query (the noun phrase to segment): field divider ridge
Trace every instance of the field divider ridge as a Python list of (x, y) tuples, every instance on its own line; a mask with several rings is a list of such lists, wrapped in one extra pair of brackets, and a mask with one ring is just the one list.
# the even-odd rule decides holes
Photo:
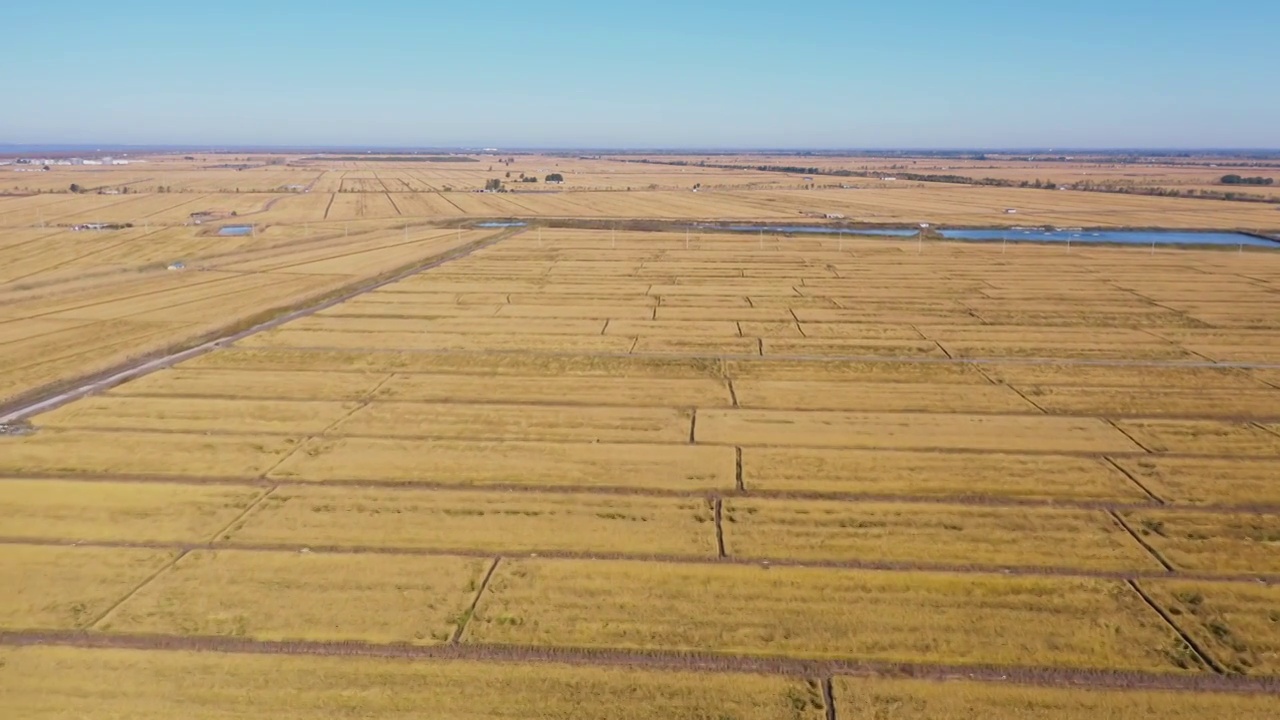
[(1148, 543), (1114, 510), (1108, 510), (1107, 514), (1122, 528), (1149, 554), (1158, 562), (1170, 573), (1177, 573), (1178, 571), (1161, 553)]
[(463, 613), (457, 626), (450, 640), (450, 645), (459, 645), (467, 626), (474, 615), (480, 601), (501, 561), (501, 556), (495, 556), (488, 568), (467, 610)]
[(727, 556), (723, 528), (723, 497), (717, 496), (710, 502), (712, 503), (715, 537), (717, 549), (717, 557), (724, 560)]
[(211, 545), (222, 539), (235, 529), (237, 525), (242, 523), (262, 506), (269, 496), (278, 491), (279, 485), (273, 485), (260, 495), (253, 501), (240, 513), (224, 526), (210, 536), (208, 543)]
[(1203, 664), (1219, 676), (1226, 676), (1225, 671), (1210, 654), (1205, 651), (1191, 636), (1179, 627), (1170, 615), (1143, 590), (1136, 580), (1130, 580), (1126, 582), (1130, 588), (1139, 595), (1144, 602), (1163, 619), (1166, 624), (1174, 631), (1191, 650)]
[(1107, 417), (1101, 417), (1100, 420), (1114, 429), (1147, 454), (1154, 454), (1152, 450), (1119, 425), (1114, 419)]
[(82, 626), (87, 630), (93, 630), (108, 618), (121, 606), (132, 598), (144, 588), (173, 567), (187, 555), (190, 550), (182, 549), (174, 555), (174, 557), (144, 579), (128, 592), (90, 622)]
[(1143, 492), (1161, 506), (1164, 506), (1168, 504), (1166, 500), (1155, 493), (1139, 480), (1136, 475), (1109, 456), (1106, 456), (1101, 459), (1118, 471)]
[(1193, 691), (1280, 696), (1280, 678), (1207, 673), (1183, 674), (1118, 670), (984, 665), (958, 665), (860, 660), (825, 660), (773, 655), (739, 655), (692, 651), (611, 649), (466, 643), (434, 645), (381, 644), (359, 641), (328, 641), (256, 640), (225, 636), (185, 636), (30, 629), (26, 630), (0, 630), (0, 647), (56, 646), (89, 649), (123, 649), (168, 652), (197, 652), (285, 656), (354, 657), (508, 663), (541, 663), (570, 666), (783, 676), (812, 681), (816, 677), (894, 677), (939, 680), (962, 678), (975, 681), (1032, 686), (1100, 689)]
[(833, 677), (829, 675), (820, 680), (825, 712), (825, 720), (837, 720), (837, 712), (834, 695), (833, 684)]

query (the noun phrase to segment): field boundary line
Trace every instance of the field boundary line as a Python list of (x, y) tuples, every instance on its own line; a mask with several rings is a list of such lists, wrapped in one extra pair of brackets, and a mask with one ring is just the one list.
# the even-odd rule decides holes
[(732, 378), (725, 377), (725, 382), (730, 396), (731, 406), (733, 408), (737, 408), (741, 407)]
[(742, 446), (735, 446), (735, 488), (739, 493), (746, 494), (747, 490), (745, 486), (744, 477), (743, 450)]
[(1131, 472), (1108, 455), (1102, 458), (1105, 462), (1118, 471), (1147, 495), (1162, 506), (1168, 505), (1167, 501), (1152, 491)]
[(460, 645), (461, 638), (474, 615), (480, 601), (501, 561), (501, 556), (494, 557), (485, 574), (474, 597), (467, 610), (463, 613), (462, 617), (450, 639), (450, 645)]
[(1107, 417), (1102, 417), (1097, 419), (1099, 419), (1116, 430), (1131, 442), (1147, 454), (1154, 454), (1152, 450), (1144, 444), (1138, 440), (1130, 433), (1121, 427), (1114, 419)]
[(268, 497), (275, 493), (279, 486), (277, 485), (269, 488), (261, 494), (253, 501), (240, 513), (222, 528), (211, 535), (208, 542), (211, 546), (216, 543), (233, 528), (253, 514), (266, 501)]
[[(540, 549), (535, 547), (530, 552), (545, 560), (593, 562), (620, 562), (690, 566), (714, 565), (755, 566), (765, 565), (777, 568), (810, 568), (885, 573), (973, 575), (991, 578), (1014, 576), (1067, 579), (1089, 579), (1119, 581), (1158, 580), (1186, 580), (1219, 584), (1280, 585), (1280, 573), (1216, 575), (1210, 573), (1151, 570), (1095, 570), (1080, 568), (1024, 565), (969, 565), (920, 561), (843, 560), (738, 555), (717, 557), (708, 553), (682, 555)], [(140, 541), (76, 541), (67, 539), (0, 537), (0, 546), (51, 547), (76, 547), (106, 549), (141, 549), (179, 552), (208, 551), (254, 553), (296, 553), (305, 549), (312, 554), (469, 558), (486, 559), (495, 557), (494, 548), (327, 545), (319, 543), (281, 543), (222, 541), (213, 542), (175, 543)]]
[(922, 662), (908, 663), (854, 659), (820, 660), (774, 655), (736, 655), (725, 653), (466, 643), (434, 645), (380, 644), (358, 641), (270, 641), (221, 636), (184, 636), (49, 630), (0, 630), (0, 647), (60, 646), (87, 649), (129, 649), (150, 651), (329, 657), (356, 657), (579, 666), (779, 676), (811, 681), (816, 677), (897, 677), (936, 680), (963, 678), (973, 681), (1032, 686), (1100, 689), (1193, 691), (1256, 695), (1280, 695), (1280, 678), (1221, 674), (1206, 672), (1179, 674), (1169, 672), (988, 665), (958, 665)]
[(718, 496), (712, 500), (712, 505), (715, 536), (718, 558), (723, 559), (727, 557), (723, 528), (723, 498)]
[(1110, 510), (1106, 513), (1122, 528), (1154, 559), (1168, 572), (1176, 574), (1180, 572), (1157, 550), (1140, 536), (1119, 513), (1114, 510)]
[(1267, 426), (1256, 420), (1249, 422), (1249, 424), (1264, 432), (1280, 438), (1280, 432)]
[(697, 443), (696, 442), (697, 408), (695, 407), (690, 410), (690, 423), (688, 444), (692, 445)]
[(1127, 585), (1138, 594), (1145, 603), (1162, 618), (1167, 625), (1180, 637), (1204, 665), (1219, 676), (1225, 676), (1225, 671), (1212, 656), (1207, 653), (1194, 639), (1177, 625), (1169, 614), (1150, 597), (1141, 587), (1136, 580), (1128, 580)]
[(235, 332), (236, 322), (200, 338), (184, 341), (196, 345), (174, 352), (163, 351), (152, 357), (132, 360), (111, 370), (52, 386), (56, 388), (72, 385), (71, 389), (35, 391), (29, 394), (34, 400), (17, 399), (9, 405), (0, 405), (0, 425), (11, 424), (142, 376), (232, 344), (244, 338), (279, 327), (293, 320), (308, 316), (361, 295), (479, 251), (521, 232), (523, 228), (505, 231), (452, 248), (404, 268), (361, 280), (352, 284), (288, 307), (266, 311), (267, 319), (257, 322), (251, 317), (241, 322), (255, 323), (249, 327)]
[(835, 703), (833, 685), (833, 677), (829, 675), (820, 680), (825, 709), (825, 720), (837, 720), (837, 711)]
[(176, 553), (174, 557), (148, 576), (122, 597), (114, 603), (105, 611), (99, 615), (91, 622), (83, 626), (87, 630), (92, 630), (108, 618), (120, 607), (161, 575), (169, 570), (188, 554), (189, 550), (184, 549)]

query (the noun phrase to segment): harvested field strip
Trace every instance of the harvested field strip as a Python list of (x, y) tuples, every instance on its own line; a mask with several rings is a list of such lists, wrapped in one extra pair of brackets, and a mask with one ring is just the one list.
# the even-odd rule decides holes
[(1171, 580), (1152, 580), (1141, 583), (1154, 601), (1166, 611), (1181, 630), (1193, 638), (1226, 672), (1247, 675), (1279, 676), (1280, 670), (1280, 587), (1257, 585), (1219, 585), (1202, 582)]
[(105, 396), (152, 397), (214, 397), (232, 399), (323, 400), (346, 402), (358, 400), (366, 396), (391, 376), (385, 373), (358, 373), (278, 371), (236, 371), (187, 369), (179, 367), (163, 370), (130, 381), (108, 391)]
[(430, 717), (482, 720), (516, 717), (582, 717), (606, 697), (616, 720), (731, 717), (741, 720), (824, 720), (823, 707), (810, 705), (798, 712), (792, 698), (808, 698), (813, 689), (799, 678), (685, 670), (654, 671), (636, 667), (589, 667), (551, 662), (484, 662), (482, 658), (467, 660), (407, 661), (403, 659), (229, 654), (194, 651), (182, 652), (54, 647), (25, 647), (0, 650), (7, 671), (0, 675), (0, 693), (13, 713), (25, 720), (60, 720), (66, 717), (128, 717), (137, 720), (170, 720), (177, 706), (186, 720), (222, 720), (230, 716), (260, 716), (289, 720), (329, 717), (358, 700), (359, 711), (373, 717), (389, 717), (430, 707)]
[(622, 407), (730, 407), (730, 397), (724, 384), (711, 379), (672, 379), (604, 378), (564, 376), (510, 377), (485, 377), (477, 375), (435, 375), (414, 374), (395, 376), (378, 390), (378, 400), (424, 402), (465, 402), (575, 404)]
[(384, 490), (314, 487), (290, 487), (277, 490), (254, 512), (219, 538), (233, 545), (263, 543), (352, 546), (372, 545), (396, 548), (471, 550), (493, 553), (566, 552), (715, 557), (715, 547), (710, 504), (702, 498), (664, 498), (606, 495), (399, 490)]
[(1210, 389), (1166, 389), (1109, 387), (1101, 388), (1054, 386), (1050, 387), (1022, 387), (1022, 392), (1038, 406), (1053, 414), (1087, 414), (1095, 416), (1155, 418), (1163, 417), (1178, 418), (1266, 419), (1280, 416), (1280, 390)]
[[(449, 557), (367, 556), (295, 553), (218, 551), (193, 551), (114, 610), (97, 626), (105, 632), (247, 637), (266, 640), (354, 640), (431, 644), (447, 642), (470, 600), (487, 564), (478, 558)], [(369, 607), (381, 608), (379, 613), (366, 612)]]
[(802, 568), (696, 567), (635, 562), (511, 560), (500, 566), (465, 633), (463, 641), (509, 645), (734, 653), (820, 659), (863, 659), (894, 662), (998, 664), (1176, 672), (1201, 670), (1182, 642), (1127, 584), (1102, 581), (919, 573), (885, 573)]
[(262, 495), (262, 488), (242, 486), (133, 483), (82, 482), (28, 479), (14, 479), (0, 482), (0, 517), (4, 517), (4, 535), (58, 540), (72, 537), (78, 542), (106, 541), (196, 543), (207, 540), (238, 516)]
[(1063, 567), (1105, 570), (1140, 571), (1158, 570), (1162, 567), (1103, 512), (1036, 508), (983, 508), (937, 505), (933, 506), (730, 498), (724, 504), (726, 549), (730, 555), (751, 558), (785, 558), (799, 560), (857, 560), (865, 562), (918, 562), (986, 567)]
[(1280, 456), (1280, 435), (1269, 432), (1261, 426), (1240, 422), (1173, 420), (1125, 420), (1116, 423), (1116, 426), (1153, 453), (1166, 453), (1231, 456)]
[(180, 368), (244, 371), (382, 372), (388, 373), (463, 374), (501, 377), (516, 376), (634, 377), (640, 379), (692, 379), (721, 377), (721, 364), (713, 360), (691, 360), (675, 358), (651, 358), (622, 355), (615, 356), (445, 352), (437, 353), (402, 353), (379, 351), (366, 352), (351, 350), (314, 351), (231, 347), (183, 363)]
[(658, 408), (615, 408), (556, 406), (477, 405), (375, 402), (356, 411), (332, 429), (329, 434), (338, 436), (351, 435), (381, 437), (485, 439), (565, 440), (587, 442), (659, 442), (676, 443), (687, 440), (691, 416), (688, 411)]
[(1277, 699), (1271, 697), (1230, 694), (1195, 694), (1184, 692), (1032, 687), (1006, 683), (981, 683), (957, 679), (937, 680), (838, 677), (834, 679), (835, 704), (841, 716), (848, 718), (875, 718), (879, 720), (1067, 720), (1126, 720), (1143, 717), (1170, 720), (1199, 720), (1206, 717), (1228, 717), (1234, 720), (1264, 720), (1274, 717)]
[(139, 584), (172, 561), (177, 553), (143, 549), (78, 548), (16, 545), (6, 547), (0, 558), (0, 584), (8, 589), (0, 597), (0, 627), (7, 629), (84, 629)]
[(959, 457), (948, 453), (902, 451), (780, 448), (744, 448), (742, 457), (743, 479), (747, 490), (880, 497), (907, 496), (945, 498), (994, 498), (1030, 501), (1140, 503), (1149, 502), (1148, 496), (1117, 469), (1101, 459), (1048, 455), (976, 454)]
[(1116, 458), (1116, 464), (1156, 495), (1172, 505), (1245, 505), (1280, 506), (1280, 483), (1275, 483), (1276, 471), (1276, 460), (1236, 458), (1188, 458), (1152, 456), (1143, 458)]
[(426, 352), (475, 351), (521, 353), (532, 351), (560, 351), (569, 354), (628, 354), (634, 343), (634, 338), (585, 334), (579, 335), (530, 334), (516, 335), (501, 333), (486, 334), (417, 332), (400, 332), (364, 333), (340, 331), (312, 331), (279, 329), (251, 337), (236, 344), (242, 348), (313, 350), (341, 350), (408, 352)]
[(123, 432), (106, 434), (90, 431), (48, 429), (28, 436), (0, 437), (4, 452), (0, 456), (0, 472), (11, 476), (45, 473), (57, 473), (73, 476), (106, 474), (178, 477), (220, 477), (252, 480), (272, 469), (297, 448), (299, 439), (287, 437), (237, 436), (167, 433)]
[(1176, 569), (1209, 573), (1280, 573), (1280, 514), (1236, 514), (1152, 511), (1127, 512), (1122, 515), (1141, 537)]
[(799, 412), (756, 410), (711, 410), (700, 413), (697, 441), (706, 443), (745, 446), (799, 446), (844, 448), (941, 449), (1004, 451), (1036, 450), (1046, 452), (1131, 452), (1139, 449), (1127, 438), (1100, 420), (1051, 417), (1014, 417), (948, 414), (909, 414), (830, 412)]
[(734, 382), (740, 407), (751, 409), (810, 410), (855, 410), (876, 412), (901, 411), (954, 413), (1012, 413), (1027, 412), (1039, 414), (1038, 410), (1007, 387), (954, 384), (874, 383), (856, 383), (843, 381), (774, 381), (746, 379)]
[(33, 423), (40, 427), (71, 429), (121, 429), (178, 432), (234, 430), (241, 433), (304, 435), (317, 434), (356, 411), (360, 406), (352, 402), (314, 401), (265, 401), (213, 398), (151, 397), (144, 398), (100, 396), (86, 398), (34, 418)]
[(527, 485), (667, 489), (696, 491), (733, 488), (734, 484), (734, 449), (683, 445), (664, 446), (659, 453), (654, 445), (589, 443), (573, 444), (520, 442), (432, 441), (350, 437), (313, 440), (271, 472), (271, 477), (283, 480), (316, 481), (358, 479), (407, 482), (422, 481), (461, 485)]

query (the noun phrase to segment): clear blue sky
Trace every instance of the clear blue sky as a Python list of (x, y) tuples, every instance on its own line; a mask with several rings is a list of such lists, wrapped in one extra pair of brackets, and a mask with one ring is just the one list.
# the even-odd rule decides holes
[(1280, 0), (859, 0), (767, 2), (566, 2), (538, 0), (476, 2), (227, 0), (201, 3), (118, 0), (2, 1), (0, 7), (6, 59), (0, 77), (0, 143), (253, 144), (544, 147), (1280, 147), (1280, 82), (1276, 33), (1280, 26)]

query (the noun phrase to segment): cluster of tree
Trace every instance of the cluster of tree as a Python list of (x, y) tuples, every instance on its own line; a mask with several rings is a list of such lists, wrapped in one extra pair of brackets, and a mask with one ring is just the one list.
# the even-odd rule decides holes
[(81, 193), (85, 190), (80, 185), (76, 183), (71, 183), (68, 190), (72, 193)]
[(550, 183), (563, 183), (564, 179), (563, 175), (559, 173), (551, 173), (546, 176), (545, 182)]
[(1234, 174), (1229, 174), (1224, 176), (1220, 180), (1220, 184), (1237, 185), (1253, 185), (1264, 186), (1274, 184), (1274, 178), (1266, 177), (1244, 177)]
[(487, 180), (484, 188), (486, 192), (502, 192), (502, 180), (494, 177), (493, 179)]

